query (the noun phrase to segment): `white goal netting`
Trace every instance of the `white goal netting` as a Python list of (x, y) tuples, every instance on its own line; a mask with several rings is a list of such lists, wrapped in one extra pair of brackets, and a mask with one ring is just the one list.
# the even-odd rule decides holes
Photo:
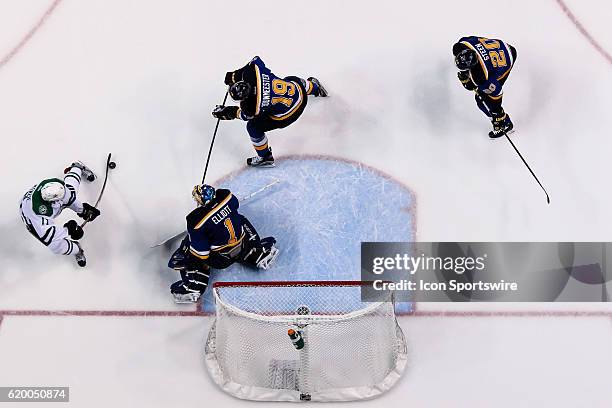
[(214, 380), (223, 390), (239, 398), (256, 400), (297, 401), (303, 400), (324, 401), (342, 401), (373, 398), (390, 389), (400, 377), (406, 363), (406, 347), (403, 334), (396, 320), (391, 295), (385, 302), (367, 303), (361, 302), (360, 290), (362, 282), (329, 282), (302, 282), (216, 283), (213, 288), (216, 307), (216, 319), (210, 330), (205, 350), (206, 363)]

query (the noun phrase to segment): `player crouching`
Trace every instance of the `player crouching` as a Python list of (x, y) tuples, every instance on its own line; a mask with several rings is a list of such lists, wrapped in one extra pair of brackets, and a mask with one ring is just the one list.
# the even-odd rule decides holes
[(260, 238), (257, 232), (248, 219), (238, 212), (239, 200), (227, 189), (214, 189), (211, 185), (195, 185), (192, 195), (199, 206), (186, 216), (188, 234), (169, 260), (168, 266), (180, 272), (181, 279), (171, 285), (170, 290), (176, 303), (196, 302), (207, 288), (211, 269), (224, 269), (237, 262), (259, 269), (268, 269), (280, 252), (274, 245), (276, 241), (274, 237)]
[(517, 57), (517, 53), (515, 48), (501, 40), (473, 36), (463, 37), (452, 48), (456, 66), (459, 70), (458, 77), (463, 86), (470, 91), (475, 91), (475, 97), (477, 105), (481, 111), (491, 118), (493, 129), (489, 134), (489, 138), (497, 138), (510, 133), (513, 129), (513, 123), (502, 107), (503, 87), (513, 67)]
[(82, 177), (90, 182), (95, 180), (95, 174), (86, 166), (82, 163), (77, 161), (64, 170), (65, 175), (63, 179), (53, 178), (44, 180), (31, 188), (24, 196), (20, 204), (21, 217), (28, 231), (37, 239), (54, 253), (62, 255), (74, 255), (79, 266), (83, 267), (87, 264), (84, 252), (78, 241), (84, 234), (83, 230), (75, 220), (70, 220), (61, 227), (54, 225), (54, 219), (58, 217), (65, 208), (69, 208), (77, 213), (77, 215), (87, 221), (92, 221), (100, 215), (100, 211), (87, 203), (82, 203), (77, 199), (77, 195)]
[(228, 106), (218, 105), (212, 113), (214, 117), (223, 120), (241, 119), (247, 122), (247, 130), (257, 155), (247, 159), (247, 165), (255, 167), (270, 167), (274, 165), (274, 158), (265, 133), (272, 130), (284, 128), (296, 121), (304, 111), (308, 100), (308, 96), (321, 97), (327, 97), (328, 93), (316, 78), (311, 77), (306, 80), (295, 76), (282, 78), (275, 76), (257, 55), (244, 67), (232, 72), (227, 72), (224, 81), (226, 85), (230, 86), (229, 93), (233, 100), (240, 102), (240, 106)]

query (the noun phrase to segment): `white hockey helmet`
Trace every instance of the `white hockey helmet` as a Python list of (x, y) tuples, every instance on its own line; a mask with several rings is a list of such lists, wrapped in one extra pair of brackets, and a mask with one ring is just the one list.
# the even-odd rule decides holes
[(63, 184), (59, 182), (50, 182), (45, 184), (40, 191), (41, 192), (41, 196), (44, 201), (51, 202), (57, 201), (63, 199), (65, 192), (65, 188)]

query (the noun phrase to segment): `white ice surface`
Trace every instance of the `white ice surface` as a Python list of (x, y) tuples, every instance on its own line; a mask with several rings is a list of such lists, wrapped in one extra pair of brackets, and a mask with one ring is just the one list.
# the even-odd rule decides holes
[[(611, 241), (612, 199), (608, 186), (612, 142), (606, 125), (611, 105), (612, 67), (579, 33), (554, 0), (516, 1), (499, 7), (487, 0), (407, 2), (391, 1), (311, 1), (307, 3), (233, 1), (231, 16), (226, 2), (118, 0), (64, 0), (26, 46), (0, 70), (0, 134), (3, 140), (2, 181), (0, 208), (0, 310), (177, 310), (168, 300), (167, 286), (176, 276), (164, 267), (166, 259), (147, 249), (157, 239), (175, 231), (192, 205), (189, 193), (201, 174), (214, 123), (209, 110), (223, 99), (223, 75), (258, 53), (277, 74), (316, 75), (326, 84), (333, 98), (313, 101), (297, 124), (269, 136), (276, 153), (329, 153), (376, 167), (411, 187), (417, 194), (417, 237), (421, 240), (492, 240)], [(417, 317), (401, 319), (411, 347), (411, 368), (394, 392), (363, 407), (397, 403), (417, 407), (453, 407), (610, 406), (611, 320), (605, 317), (478, 318)], [(73, 406), (227, 406), (238, 403), (212, 387), (201, 360), (201, 346), (210, 319), (189, 317), (8, 317), (0, 324), (0, 385), (71, 385)], [(18, 200), (29, 187), (44, 177), (58, 175), (67, 162), (79, 158), (100, 169), (107, 152), (113, 151), (118, 164), (101, 207), (104, 215), (89, 227), (83, 241), (91, 264), (83, 271), (45, 251), (24, 229), (17, 214)], [(456, 79), (449, 48), (456, 39), (469, 33), (502, 38), (518, 47), (518, 60), (505, 89), (505, 106), (518, 128), (514, 139), (551, 194), (551, 206), (505, 140), (490, 141), (485, 135), (490, 126)], [(0, 58), (9, 52), (51, 4), (51, 0), (0, 1)], [(242, 123), (222, 123), (208, 176), (211, 181), (241, 167), (252, 151)], [(612, 8), (608, 1), (567, 1), (568, 6), (608, 52), (612, 52), (609, 18)], [(100, 184), (82, 186), (82, 198), (93, 201)], [(525, 305), (489, 305), (488, 309), (526, 309)], [(457, 309), (458, 305), (432, 304), (421, 309)], [(593, 309), (600, 305), (562, 305), (567, 309)]]
[[(612, 356), (609, 351), (611, 323), (609, 318), (511, 318), (491, 319), (402, 317), (401, 324), (408, 340), (409, 358), (407, 371), (395, 388), (378, 399), (363, 403), (344, 403), (340, 406), (386, 407), (393, 405), (413, 407), (473, 407), (477, 408), (556, 407), (610, 407), (609, 371), (612, 366)], [(0, 337), (0, 383), (4, 385), (62, 385), (71, 387), (71, 407), (172, 407), (205, 407), (254, 406), (252, 402), (238, 400), (220, 392), (208, 376), (202, 359), (203, 345), (201, 340), (207, 332), (210, 320), (206, 318), (53, 318), (6, 319)]]

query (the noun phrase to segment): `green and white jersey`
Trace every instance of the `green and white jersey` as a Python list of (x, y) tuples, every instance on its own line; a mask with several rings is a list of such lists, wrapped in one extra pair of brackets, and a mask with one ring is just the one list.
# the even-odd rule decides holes
[[(53, 221), (65, 208), (69, 208), (78, 213), (83, 212), (83, 205), (77, 198), (77, 193), (79, 186), (79, 180), (73, 176), (67, 176), (63, 180), (56, 178), (47, 179), (32, 187), (23, 197), (20, 204), (20, 209), (22, 218), (28, 230), (38, 239), (47, 246), (53, 246), (60, 245), (63, 247), (72, 247), (67, 229), (62, 226), (56, 226)], [(41, 192), (42, 188), (47, 184), (53, 182), (59, 182), (65, 186), (65, 193), (63, 199), (53, 202), (49, 202), (42, 199)], [(63, 239), (68, 242), (62, 243)]]

